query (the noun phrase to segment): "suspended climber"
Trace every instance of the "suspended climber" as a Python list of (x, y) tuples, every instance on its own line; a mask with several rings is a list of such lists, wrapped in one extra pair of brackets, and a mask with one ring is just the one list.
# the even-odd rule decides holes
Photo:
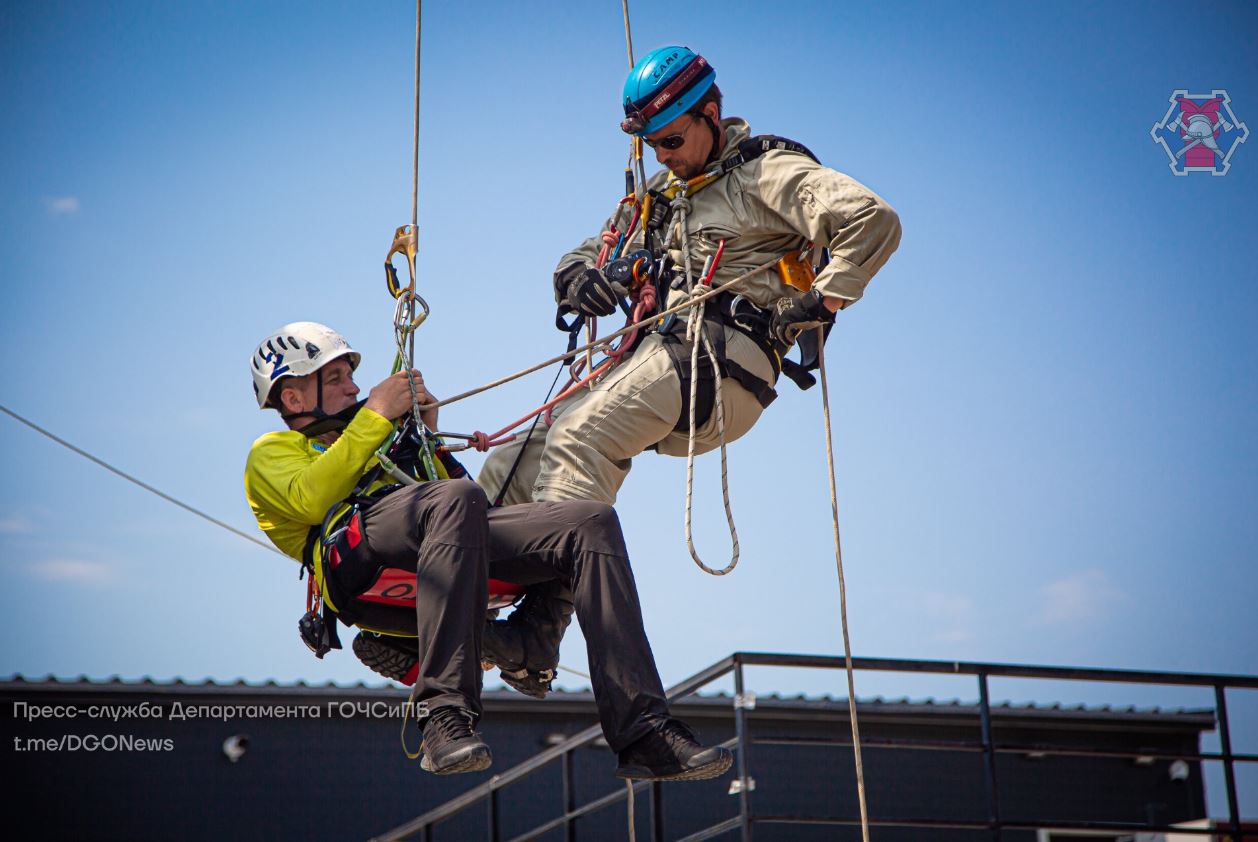
[[(613, 315), (624, 297), (639, 299), (648, 285), (662, 308), (685, 300), (687, 282), (716, 287), (777, 256), (777, 265), (706, 302), (703, 320), (717, 354), (726, 441), (744, 436), (776, 396), (775, 383), (782, 370), (807, 389), (816, 357), (814, 326), (832, 324), (836, 312), (854, 304), (900, 243), (899, 216), (881, 197), (849, 176), (824, 166), (801, 144), (775, 136), (752, 136), (746, 120), (722, 117), (722, 98), (713, 70), (701, 56), (682, 46), (652, 50), (632, 68), (624, 86), (622, 130), (643, 139), (666, 169), (649, 179), (633, 220), (622, 232), (609, 220), (603, 236), (589, 239), (560, 259), (552, 283), (560, 317), (572, 314), (583, 320)], [(691, 347), (685, 317), (665, 319), (602, 381), (559, 404), (537, 434), (493, 450), (477, 479), (481, 486), (504, 502), (589, 500), (613, 504), (635, 456), (647, 449), (671, 456), (686, 456), (688, 443)], [(713, 369), (703, 354), (697, 396), (695, 450), (701, 454), (721, 444), (715, 415)], [(595, 266), (603, 243), (616, 243), (616, 259), (601, 269)], [(801, 336), (801, 361), (786, 360), (786, 354)]]
[[(705, 59), (683, 46), (667, 46), (650, 52), (633, 66), (624, 85), (622, 130), (644, 140), (665, 168), (647, 181), (643, 195), (624, 199), (636, 209), (627, 227), (620, 212), (606, 224), (603, 235), (589, 239), (561, 258), (552, 280), (559, 327), (575, 332), (582, 321), (613, 315), (626, 298), (656, 300), (656, 311), (685, 301), (689, 291), (722, 286), (767, 263), (769, 267), (706, 302), (701, 318), (718, 363), (700, 353), (693, 419), (690, 403), (694, 336), (684, 317), (668, 317), (643, 337), (604, 379), (562, 401), (536, 432), (493, 450), (476, 480), (497, 503), (585, 500), (613, 504), (635, 456), (648, 449), (670, 456), (687, 456), (693, 421), (695, 454), (706, 452), (749, 431), (776, 396), (776, 381), (783, 371), (803, 389), (812, 385), (817, 359), (817, 325), (829, 330), (836, 313), (857, 301), (900, 243), (901, 228), (897, 213), (878, 195), (851, 177), (824, 166), (800, 143), (772, 135), (753, 136), (745, 119), (722, 117), (722, 94)], [(558, 662), (557, 645), (573, 609), (561, 591), (551, 596), (537, 594), (498, 627), (527, 629), (529, 648), (514, 653), (534, 675)], [(786, 358), (798, 342), (800, 360)], [(721, 407), (714, 413), (719, 375)]]
[[(475, 729), (481, 714), (482, 661), (492, 648), (493, 632), (484, 633), (490, 578), (526, 585), (556, 583), (569, 591), (587, 640), (593, 691), (606, 740), (619, 759), (617, 776), (641, 780), (699, 780), (724, 774), (733, 758), (725, 748), (701, 746), (685, 723), (671, 717), (643, 624), (637, 593), (617, 516), (611, 506), (593, 501), (550, 502), (491, 509), (485, 494), (447, 453), (435, 463), (395, 448), (383, 457), (377, 453), (417, 404), (432, 401), (419, 372), (408, 367), (379, 382), (360, 403), (354, 375), (361, 359), (340, 334), (318, 323), (289, 323), (263, 341), (252, 357), (251, 370), (258, 407), (277, 409), (288, 430), (264, 434), (250, 448), (244, 479), (246, 495), (259, 526), (277, 547), (310, 570), (313, 601), (325, 610), (309, 610), (298, 628), (317, 656), (337, 646), (337, 620), (388, 635), (412, 637), (417, 653), (413, 697), (422, 730), (422, 769), (438, 774), (479, 771), (491, 765), (491, 752)], [(374, 588), (389, 571), (402, 571), (414, 608), (403, 614), (376, 598), (387, 594)], [(422, 423), (436, 430), (436, 409), (423, 414)], [(414, 481), (395, 483), (400, 470)]]

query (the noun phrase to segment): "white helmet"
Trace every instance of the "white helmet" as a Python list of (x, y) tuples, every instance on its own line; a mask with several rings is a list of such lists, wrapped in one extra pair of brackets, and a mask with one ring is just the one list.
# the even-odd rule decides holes
[(272, 390), (275, 383), (284, 377), (309, 375), (336, 359), (346, 356), (352, 371), (358, 367), (362, 355), (353, 350), (343, 336), (325, 325), (313, 322), (295, 322), (283, 326), (260, 344), (252, 357), (252, 372), (255, 394), (260, 408), (271, 406)]

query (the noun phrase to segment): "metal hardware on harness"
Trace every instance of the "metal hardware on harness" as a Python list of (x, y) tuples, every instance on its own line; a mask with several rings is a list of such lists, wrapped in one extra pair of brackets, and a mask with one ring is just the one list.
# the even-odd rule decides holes
[[(397, 351), (392, 372), (405, 371), (412, 400), (411, 416), (419, 433), (422, 461), (429, 477), (436, 477), (435, 465), (432, 458), (430, 442), (431, 436), (420, 416), (418, 392), (411, 371), (413, 367), (415, 332), (431, 312), (428, 304), (416, 291), (417, 226), (413, 223), (398, 227), (385, 261), (386, 279), (389, 292), (396, 300), (394, 319), (394, 335)], [(406, 256), (409, 282), (405, 288), (401, 286), (392, 260), (398, 252)], [(379, 453), (384, 453), (390, 445), (386, 444)], [(400, 479), (394, 471), (389, 472)]]
[[(403, 225), (396, 229), (393, 241), (385, 260), (386, 279), (388, 289), (392, 297), (399, 298), (405, 290), (413, 291), (415, 287), (415, 261), (417, 253), (417, 242), (416, 225)], [(408, 263), (409, 285), (405, 287), (401, 286), (396, 269), (393, 264), (393, 257), (401, 251), (407, 258)]]
[(735, 294), (728, 299), (727, 310), (729, 319), (733, 326), (757, 337), (767, 336), (770, 319), (768, 312), (757, 306), (743, 295)]
[(610, 280), (621, 285), (627, 290), (631, 291), (636, 287), (650, 280), (654, 264), (650, 252), (645, 250), (638, 250), (608, 263), (603, 271), (605, 276)]
[(812, 265), (802, 259), (803, 252), (799, 250), (794, 250), (783, 256), (776, 266), (779, 277), (783, 283), (804, 292), (811, 290), (816, 278), (816, 274)]
[(305, 613), (301, 618), (298, 625), (299, 633), (304, 644), (314, 653), (317, 658), (321, 659), (333, 648), (327, 624), (322, 616), (317, 611), (312, 610)]

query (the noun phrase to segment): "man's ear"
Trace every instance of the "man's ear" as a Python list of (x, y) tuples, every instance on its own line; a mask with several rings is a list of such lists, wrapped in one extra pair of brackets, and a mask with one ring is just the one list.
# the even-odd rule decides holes
[(719, 128), (721, 123), (720, 106), (714, 101), (710, 101), (705, 103), (702, 110)]
[(298, 413), (305, 409), (304, 402), (301, 392), (299, 383), (292, 380), (280, 384), (278, 399), (282, 414), (288, 415)]

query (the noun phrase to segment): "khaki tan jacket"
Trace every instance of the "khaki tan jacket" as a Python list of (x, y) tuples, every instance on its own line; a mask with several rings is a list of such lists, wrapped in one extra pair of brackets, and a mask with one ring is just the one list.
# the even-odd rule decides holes
[[(708, 256), (713, 254), (722, 238), (727, 244), (713, 282), (718, 287), (757, 266), (809, 243), (830, 249), (830, 262), (819, 274), (814, 285), (823, 295), (855, 302), (900, 243), (901, 228), (897, 212), (873, 191), (845, 174), (821, 165), (802, 154), (772, 149), (691, 195), (688, 222), (692, 276), (697, 280)], [(800, 292), (782, 283), (774, 269), (768, 269), (739, 284), (735, 290), (760, 307), (767, 308), (784, 295), (797, 296)], [(577, 263), (594, 265), (602, 241), (594, 236), (560, 259), (557, 274)], [(749, 124), (738, 117), (722, 120), (726, 141), (723, 159), (737, 153), (738, 144), (750, 136)], [(666, 243), (675, 265), (682, 266), (679, 220), (674, 218)], [(662, 191), (671, 177), (667, 170), (650, 177), (647, 188)], [(641, 247), (643, 240), (639, 230), (623, 252)]]

